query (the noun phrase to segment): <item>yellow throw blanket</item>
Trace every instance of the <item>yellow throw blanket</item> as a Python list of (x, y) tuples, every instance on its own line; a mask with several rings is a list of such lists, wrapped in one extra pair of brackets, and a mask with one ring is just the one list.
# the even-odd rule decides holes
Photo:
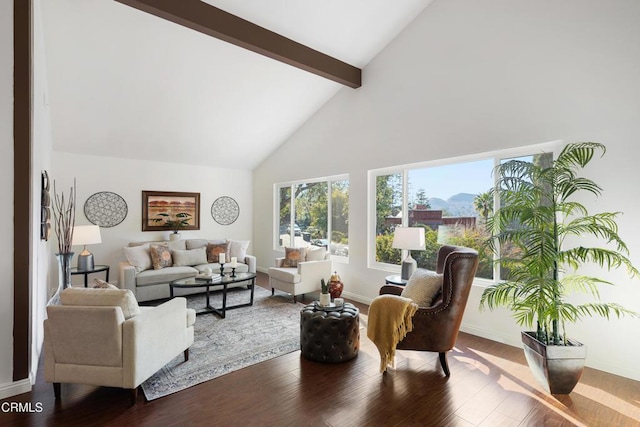
[(412, 318), (419, 306), (412, 301), (412, 300), (404, 297), (393, 295), (380, 295), (374, 299), (369, 307), (367, 333), (368, 338), (372, 340), (377, 347), (381, 357), (380, 372), (385, 372), (388, 366), (393, 366), (396, 348), (397, 344), (413, 329)]

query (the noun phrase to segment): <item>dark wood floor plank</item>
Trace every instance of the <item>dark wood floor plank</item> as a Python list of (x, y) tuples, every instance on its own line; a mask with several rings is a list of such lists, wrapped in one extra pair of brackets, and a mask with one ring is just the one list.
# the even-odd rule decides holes
[[(350, 362), (336, 364), (321, 364), (304, 359), (298, 351), (237, 371), (162, 398), (146, 402), (143, 393), (139, 393), (137, 405), (130, 407), (128, 393), (121, 389), (70, 384), (63, 384), (61, 401), (55, 401), (52, 384), (44, 383), (40, 369), (33, 391), (1, 401), (40, 403), (43, 412), (25, 413), (0, 412), (0, 425), (5, 426), (188, 426), (378, 426), (506, 426), (640, 426), (640, 382), (587, 368), (575, 391), (567, 396), (552, 396), (544, 392), (531, 376), (521, 349), (461, 333), (455, 349), (449, 355), (451, 378), (444, 377), (435, 353), (399, 351), (395, 368), (384, 374), (379, 373), (379, 355), (376, 346), (366, 338), (366, 331), (362, 328), (360, 354)], [(366, 323), (367, 305), (357, 304)], [(266, 287), (266, 276), (260, 273), (257, 284)]]

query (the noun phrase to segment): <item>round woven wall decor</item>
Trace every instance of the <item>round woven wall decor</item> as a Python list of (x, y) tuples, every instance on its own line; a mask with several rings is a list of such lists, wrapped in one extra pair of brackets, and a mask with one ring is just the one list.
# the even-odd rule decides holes
[(213, 219), (218, 223), (222, 225), (229, 225), (237, 220), (240, 211), (238, 203), (232, 198), (228, 196), (222, 196), (214, 201), (211, 207), (211, 214)]
[(119, 195), (114, 192), (97, 192), (88, 198), (84, 205), (84, 211), (85, 215), (90, 222), (101, 227), (113, 227), (121, 223), (126, 217), (128, 212), (128, 208), (124, 199)]

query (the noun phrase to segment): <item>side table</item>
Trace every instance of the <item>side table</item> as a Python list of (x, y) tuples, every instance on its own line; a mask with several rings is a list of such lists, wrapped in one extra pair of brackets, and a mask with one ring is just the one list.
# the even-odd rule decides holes
[(84, 275), (84, 287), (88, 287), (88, 278), (89, 274), (97, 273), (101, 272), (105, 272), (105, 277), (106, 275), (105, 281), (109, 282), (109, 272), (110, 266), (106, 265), (97, 265), (91, 270), (80, 270), (76, 267), (70, 268), (70, 275)]
[(400, 275), (390, 275), (385, 277), (385, 282), (386, 284), (390, 284), (404, 286), (406, 285), (408, 281), (404, 279), (402, 279)]
[(350, 303), (345, 303), (341, 309), (324, 310), (313, 303), (304, 307), (301, 311), (300, 340), (301, 354), (306, 358), (318, 362), (333, 363), (344, 362), (354, 358), (358, 355), (360, 334), (359, 321), (359, 309)]

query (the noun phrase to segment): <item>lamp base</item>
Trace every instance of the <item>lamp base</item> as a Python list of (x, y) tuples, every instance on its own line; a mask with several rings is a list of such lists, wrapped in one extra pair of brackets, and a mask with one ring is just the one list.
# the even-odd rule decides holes
[(93, 270), (95, 266), (94, 263), (94, 258), (92, 253), (84, 254), (82, 253), (78, 255), (77, 265), (77, 269), (80, 271), (89, 271)]
[(404, 280), (408, 280), (416, 269), (417, 267), (417, 262), (410, 255), (408, 256), (403, 261), (401, 267), (401, 278)]

